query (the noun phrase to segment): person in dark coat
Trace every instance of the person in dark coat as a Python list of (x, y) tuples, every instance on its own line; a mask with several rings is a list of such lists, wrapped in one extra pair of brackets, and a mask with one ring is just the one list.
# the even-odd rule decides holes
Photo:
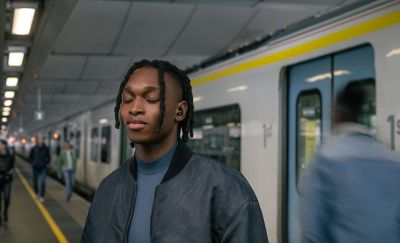
[(101, 182), (89, 211), (80, 243), (116, 243), (121, 242), (138, 243), (268, 243), (265, 224), (258, 201), (251, 187), (243, 176), (237, 171), (209, 158), (194, 153), (184, 144), (192, 134), (193, 116), (193, 100), (190, 81), (186, 74), (175, 66), (165, 61), (150, 61), (144, 60), (134, 64), (129, 70), (120, 86), (115, 108), (116, 128), (120, 127), (120, 118), (126, 129), (128, 137), (135, 149), (135, 155)]
[[(29, 160), (32, 165), (33, 171), (33, 187), (39, 201), (43, 203), (44, 201), (46, 185), (47, 170), (47, 166), (49, 165), (51, 159), (49, 149), (45, 144), (43, 137), (38, 137), (38, 143), (30, 150)], [(39, 191), (38, 183), (40, 177), (40, 189)]]
[(12, 177), (14, 165), (14, 156), (10, 152), (7, 146), (7, 142), (4, 140), (0, 140), (0, 226), (3, 220), (6, 224), (8, 221), (8, 209), (10, 204), (11, 194), (11, 187)]

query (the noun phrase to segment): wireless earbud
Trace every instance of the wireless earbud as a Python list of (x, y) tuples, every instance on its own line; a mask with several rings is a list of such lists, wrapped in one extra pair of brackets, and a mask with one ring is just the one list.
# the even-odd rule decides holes
[(177, 114), (178, 115), (183, 115), (184, 112), (182, 107), (179, 107)]

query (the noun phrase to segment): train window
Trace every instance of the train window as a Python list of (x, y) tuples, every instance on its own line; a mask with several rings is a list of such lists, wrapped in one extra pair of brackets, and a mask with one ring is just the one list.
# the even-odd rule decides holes
[(188, 146), (197, 153), (210, 157), (228, 165), (240, 171), (240, 148), (241, 130), (240, 109), (238, 104), (194, 112), (195, 124), (193, 130), (194, 134), (193, 138), (188, 140)]
[(312, 160), (314, 155), (321, 143), (321, 131), (322, 127), (321, 120), (322, 116), (321, 107), (321, 93), (317, 90), (313, 90), (300, 93), (297, 100), (297, 110), (296, 114), (297, 126), (296, 144), (297, 142), (296, 164), (297, 184), (300, 182), (302, 177), (310, 164)]
[(362, 87), (367, 95), (366, 100), (359, 118), (359, 123), (360, 123), (370, 128), (374, 134), (376, 131), (376, 104), (375, 85), (374, 80), (370, 80), (362, 83)]
[(91, 144), (90, 157), (92, 161), (98, 161), (98, 154), (99, 132), (97, 127), (91, 129)]
[(376, 128), (376, 123), (375, 102), (376, 98), (375, 93), (375, 74), (373, 49), (371, 45), (363, 45), (363, 46), (337, 53), (333, 56), (334, 60), (334, 89), (336, 94), (348, 84), (356, 81), (360, 88), (365, 90), (367, 97), (367, 102), (363, 107), (362, 113), (358, 122), (369, 127), (374, 132)]
[(80, 158), (80, 154), (81, 142), (81, 131), (77, 131), (76, 134), (76, 155), (78, 159)]
[(109, 126), (103, 126), (101, 129), (101, 162), (104, 163), (110, 163), (111, 151), (111, 127)]
[(59, 156), (61, 152), (61, 134), (58, 139), (56, 141), (56, 155)]
[(375, 113), (376, 108), (376, 104), (375, 87), (375, 83), (373, 79), (368, 79), (366, 80), (360, 80), (352, 81), (349, 83), (354, 85), (359, 89), (363, 90), (363, 91), (366, 95), (365, 103), (362, 105), (362, 109), (358, 117), (357, 116), (358, 123), (368, 127), (371, 131), (373, 133), (375, 132), (376, 126), (376, 111)]

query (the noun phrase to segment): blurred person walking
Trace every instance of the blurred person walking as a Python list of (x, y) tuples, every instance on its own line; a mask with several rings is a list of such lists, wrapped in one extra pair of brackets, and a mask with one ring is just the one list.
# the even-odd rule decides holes
[[(48, 164), (49, 164), (51, 159), (49, 149), (45, 144), (43, 137), (39, 137), (38, 142), (30, 151), (29, 160), (32, 165), (33, 171), (33, 184), (34, 190), (40, 202), (44, 203), (45, 190), (46, 186), (47, 168)], [(40, 184), (40, 192), (38, 186), (39, 176), (41, 181)]]
[(73, 190), (75, 183), (75, 171), (77, 162), (77, 158), (76, 153), (74, 149), (68, 140), (66, 140), (65, 142), (64, 140), (63, 150), (61, 151), (60, 158), (60, 169), (63, 171), (65, 184), (65, 193), (66, 201), (69, 201), (72, 195)]
[(15, 160), (13, 154), (12, 155), (7, 147), (7, 142), (4, 140), (0, 140), (0, 224), (1, 226), (3, 219), (6, 224), (8, 221), (8, 210), (10, 202), (11, 194), (11, 188), (12, 176), (14, 165)]
[(303, 182), (300, 216), (302, 228), (302, 242), (329, 243), (389, 243), (400, 242), (400, 165), (395, 155), (376, 140), (369, 132), (368, 128), (359, 123), (359, 116), (362, 112), (362, 108), (366, 100), (366, 94), (360, 83), (352, 82), (338, 96), (334, 110), (334, 114), (336, 135), (334, 140), (323, 147), (312, 165)]

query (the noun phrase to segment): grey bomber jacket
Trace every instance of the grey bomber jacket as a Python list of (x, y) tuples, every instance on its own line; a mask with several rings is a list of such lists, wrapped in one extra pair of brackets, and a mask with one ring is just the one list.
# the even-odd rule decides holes
[[(213, 243), (217, 242), (226, 243), (268, 243), (267, 235), (262, 213), (255, 195), (245, 178), (237, 171), (211, 159), (195, 154), (181, 142), (179, 142), (169, 168), (161, 183), (156, 189), (151, 219), (151, 243)], [(134, 156), (103, 180), (97, 191), (89, 211), (81, 240), (81, 243), (127, 243), (128, 230), (131, 222), (136, 193), (136, 163)]]

